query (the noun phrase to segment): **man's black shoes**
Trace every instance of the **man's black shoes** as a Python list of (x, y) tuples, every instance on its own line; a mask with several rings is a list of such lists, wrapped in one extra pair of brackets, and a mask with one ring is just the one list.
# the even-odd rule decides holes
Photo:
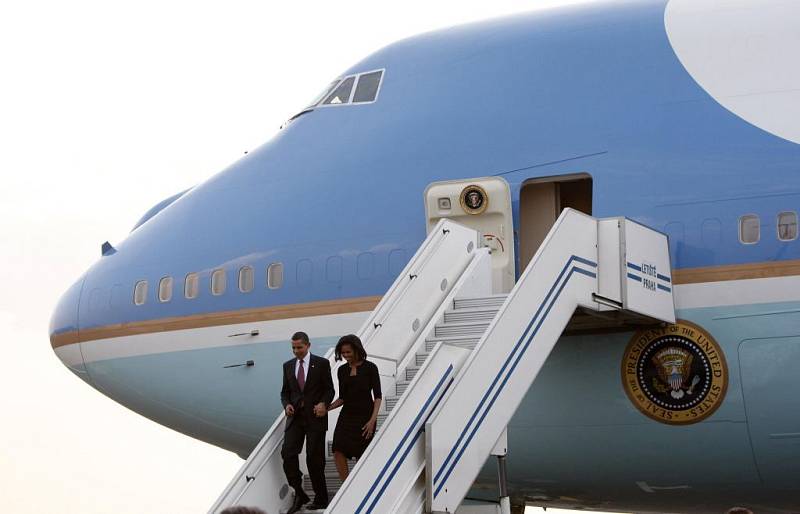
[(321, 504), (316, 501), (304, 507), (307, 510), (323, 510), (327, 508), (327, 504)]
[(287, 512), (286, 514), (294, 514), (302, 509), (304, 505), (310, 501), (310, 497), (306, 493), (301, 490), (295, 494), (295, 498), (293, 504)]

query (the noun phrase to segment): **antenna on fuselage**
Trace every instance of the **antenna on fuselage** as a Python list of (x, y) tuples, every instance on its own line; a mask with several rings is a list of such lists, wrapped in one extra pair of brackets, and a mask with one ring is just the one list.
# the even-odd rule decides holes
[(101, 245), (101, 255), (104, 256), (112, 255), (112, 254), (116, 253), (116, 249), (107, 241)]

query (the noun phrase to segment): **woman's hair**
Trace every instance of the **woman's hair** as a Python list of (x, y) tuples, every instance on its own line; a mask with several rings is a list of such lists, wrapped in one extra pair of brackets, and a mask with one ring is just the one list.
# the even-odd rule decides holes
[(348, 334), (340, 338), (335, 348), (335, 359), (338, 361), (342, 360), (341, 352), (343, 345), (349, 345), (357, 357), (361, 361), (366, 360), (367, 354), (359, 337), (353, 334)]

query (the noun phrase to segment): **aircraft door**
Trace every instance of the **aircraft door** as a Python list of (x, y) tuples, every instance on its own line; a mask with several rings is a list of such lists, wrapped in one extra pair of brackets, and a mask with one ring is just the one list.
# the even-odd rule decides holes
[(425, 204), (427, 228), (428, 233), (440, 219), (447, 218), (477, 230), (481, 233), (486, 246), (491, 248), (493, 276), (493, 293), (508, 293), (513, 287), (515, 282), (513, 229), (511, 195), (509, 185), (504, 179), (497, 177), (485, 177), (481, 178), (437, 182), (431, 183), (425, 190)]
[(591, 215), (592, 211), (592, 179), (587, 173), (571, 174), (526, 180), (521, 186), (519, 201), (519, 235), (520, 273), (526, 268), (550, 230), (563, 209), (569, 207)]

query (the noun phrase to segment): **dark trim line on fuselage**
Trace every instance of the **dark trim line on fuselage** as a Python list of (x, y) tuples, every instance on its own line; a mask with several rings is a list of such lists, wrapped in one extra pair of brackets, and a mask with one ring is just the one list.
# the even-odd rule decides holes
[[(380, 300), (382, 296), (369, 296), (337, 300), (333, 300), (209, 313), (185, 316), (116, 324), (75, 331), (64, 332), (50, 335), (51, 345), (54, 349), (60, 347), (81, 342), (135, 335), (254, 322), (317, 316), (366, 312), (373, 310)], [(800, 260), (768, 262), (729, 265), (673, 270), (672, 282), (676, 285), (777, 277), (796, 276), (800, 275)]]

